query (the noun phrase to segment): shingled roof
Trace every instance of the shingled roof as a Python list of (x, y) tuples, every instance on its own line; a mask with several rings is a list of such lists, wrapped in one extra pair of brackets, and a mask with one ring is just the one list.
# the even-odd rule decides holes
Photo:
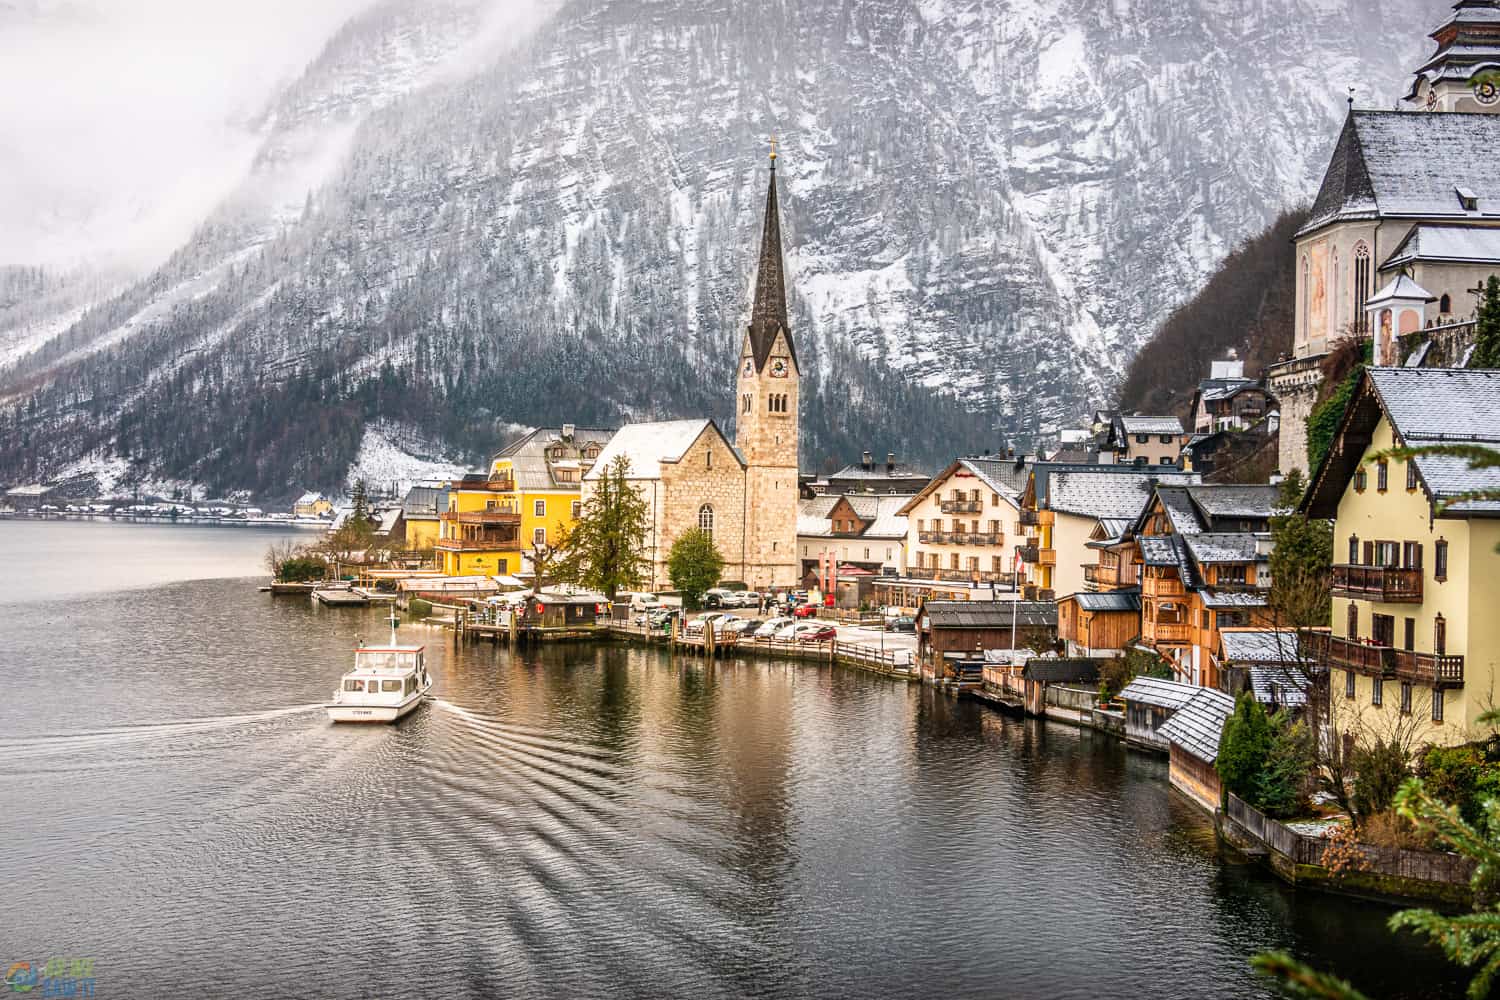
[[(1477, 444), (1500, 447), (1500, 370), (1368, 368), (1346, 410), (1336, 436), (1315, 473), (1301, 508), (1311, 516), (1328, 519), (1336, 518), (1339, 502), (1370, 444), (1382, 414), (1389, 419), (1399, 444), (1412, 447)], [(1470, 469), (1467, 459), (1445, 456), (1421, 456), (1412, 460), (1417, 467), (1418, 481), (1434, 505), (1451, 502), (1444, 512), (1447, 517), (1500, 516), (1500, 500), (1456, 500), (1474, 491), (1500, 491), (1500, 469)]]
[(1159, 736), (1198, 759), (1211, 764), (1216, 761), (1224, 723), (1233, 714), (1235, 702), (1230, 696), (1214, 689), (1198, 688), (1190, 699), (1168, 720), (1157, 731)]
[(1018, 626), (1036, 628), (1055, 627), (1057, 623), (1057, 610), (1055, 602), (969, 601), (928, 601), (921, 612), (932, 628), (980, 629), (985, 628), (1011, 628), (1013, 612)]
[[(1500, 114), (1432, 114), (1357, 110), (1349, 113), (1307, 222), (1298, 233), (1299, 238), (1338, 221), (1384, 218), (1409, 218), (1475, 220), (1500, 218), (1500, 159), (1492, 153), (1500, 144)], [(1461, 187), (1479, 195), (1476, 211), (1466, 211), (1456, 192)]]
[(1158, 483), (1193, 484), (1202, 478), (1196, 473), (1162, 472), (1157, 469), (1108, 466), (1054, 466), (1043, 463), (1035, 467), (1033, 481), (1039, 508), (1059, 512), (1099, 518), (1137, 518)]
[(1123, 701), (1147, 705), (1175, 711), (1189, 703), (1199, 688), (1194, 685), (1146, 676), (1136, 676), (1120, 693), (1119, 698)]
[(793, 365), (798, 368), (788, 317), (780, 229), (776, 168), (773, 160), (770, 175), (749, 331), (756, 371), (764, 369), (778, 332), (784, 332)]

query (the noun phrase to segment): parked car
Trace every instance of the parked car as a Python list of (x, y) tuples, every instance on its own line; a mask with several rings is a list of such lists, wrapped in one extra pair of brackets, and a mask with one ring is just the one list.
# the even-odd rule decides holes
[(913, 616), (905, 615), (889, 620), (887, 628), (893, 632), (904, 632), (911, 633), (915, 631), (915, 620)]
[(734, 618), (728, 620), (720, 627), (723, 633), (740, 636), (751, 635), (763, 624), (763, 620), (757, 619)]
[(627, 594), (617, 594), (617, 600), (628, 599), (631, 612), (636, 613), (652, 610), (663, 606), (658, 596), (652, 593), (640, 592), (634, 592)]
[(755, 638), (773, 638), (783, 629), (796, 623), (795, 619), (788, 617), (773, 617), (762, 624), (755, 632)]
[(709, 623), (714, 623), (716, 631), (726, 619), (736, 618), (736, 616), (723, 612), (710, 612), (685, 622), (685, 632), (694, 633), (702, 632)]
[(817, 605), (804, 603), (794, 608), (792, 612), (792, 616), (799, 619), (811, 618), (816, 616), (818, 609)]
[(837, 632), (833, 627), (820, 623), (803, 621), (785, 627), (776, 634), (777, 639), (785, 641), (820, 641), (834, 638)]
[(664, 630), (668, 628), (671, 621), (681, 616), (681, 608), (663, 607), (647, 612), (644, 616), (649, 627), (655, 630)]

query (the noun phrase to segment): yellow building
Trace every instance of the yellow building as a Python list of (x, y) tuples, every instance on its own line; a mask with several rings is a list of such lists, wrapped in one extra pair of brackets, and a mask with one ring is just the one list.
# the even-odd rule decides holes
[(302, 495), (295, 503), (292, 511), (295, 516), (302, 517), (323, 517), (331, 515), (334, 510), (332, 503), (321, 493), (310, 492)]
[(451, 484), (436, 546), (442, 571), (448, 575), (500, 575), (530, 572), (530, 550), (536, 542), (555, 546), (576, 523), (581, 510), (581, 483), (615, 432), (565, 426), (537, 429), (514, 441), (493, 457), (488, 475), (475, 474)]
[(435, 543), (440, 569), (446, 576), (487, 576), (511, 574), (520, 571), (523, 547), (520, 532), (522, 518), (517, 503), (484, 474), (474, 474), (449, 484), (447, 509), (440, 514), (439, 536)]
[(1476, 723), (1477, 716), (1497, 705), (1496, 677), (1500, 657), (1500, 501), (1473, 500), (1440, 507), (1476, 490), (1500, 490), (1500, 470), (1471, 470), (1464, 459), (1445, 457), (1376, 461), (1375, 456), (1392, 447), (1460, 443), (1500, 447), (1500, 372), (1479, 370), (1372, 368), (1364, 374), (1326, 457), (1315, 474), (1302, 508), (1312, 517), (1335, 519), (1332, 632), (1312, 644), (1330, 671), (1330, 696), (1347, 732), (1359, 728), (1373, 738), (1408, 731), (1418, 742), (1457, 744), (1485, 737), (1491, 730)]
[(448, 489), (445, 483), (429, 483), (412, 486), (403, 501), (403, 522), (407, 547), (414, 552), (424, 553), (435, 549), (440, 533), (442, 513), (448, 510)]

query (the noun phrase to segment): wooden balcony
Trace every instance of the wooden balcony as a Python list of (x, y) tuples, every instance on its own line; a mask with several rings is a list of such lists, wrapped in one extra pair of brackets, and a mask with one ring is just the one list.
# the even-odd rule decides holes
[(1411, 681), (1419, 685), (1437, 688), (1462, 687), (1464, 683), (1464, 657), (1398, 650), (1395, 653), (1395, 674), (1397, 678)]
[(1018, 550), (1022, 561), (1029, 564), (1038, 564), (1040, 557), (1040, 549), (1035, 545), (1021, 546)]
[(1039, 516), (1040, 512), (1036, 510), (1024, 509), (1019, 512), (1019, 519), (1018, 523), (1022, 528), (1035, 526), (1039, 526)]
[(940, 508), (943, 513), (981, 513), (982, 505), (981, 501), (975, 500), (951, 500), (941, 501)]
[(1119, 586), (1119, 568), (1115, 566), (1107, 566), (1102, 564), (1084, 565), (1084, 577), (1086, 582), (1095, 585), (1112, 587)]
[(1191, 639), (1191, 627), (1188, 623), (1166, 622), (1159, 622), (1152, 620), (1146, 620), (1142, 622), (1143, 638), (1149, 643), (1180, 644), (1188, 644)]
[(447, 511), (440, 514), (441, 521), (465, 525), (518, 525), (522, 522), (519, 508), (512, 506), (477, 511)]
[(435, 549), (459, 552), (486, 552), (490, 551), (517, 552), (523, 551), (520, 537), (510, 536), (504, 537), (488, 534), (478, 534), (473, 536), (460, 538), (439, 538), (434, 542)]
[(1422, 686), (1437, 688), (1455, 688), (1464, 686), (1465, 657), (1402, 650), (1356, 638), (1339, 637), (1323, 632), (1305, 633), (1303, 644), (1304, 652), (1323, 666), (1352, 671), (1364, 675), (1406, 681)]
[(978, 546), (1003, 546), (1005, 537), (1003, 533), (979, 533), (970, 535), (970, 544)]
[(949, 544), (958, 545), (968, 545), (972, 536), (966, 532), (956, 532), (948, 534)]
[(1340, 564), (1332, 566), (1332, 594), (1337, 597), (1386, 603), (1421, 603), (1423, 599), (1423, 570), (1360, 565)]
[(1168, 576), (1143, 575), (1141, 582), (1143, 596), (1157, 599), (1176, 600), (1186, 599), (1186, 591), (1180, 577), (1175, 574)]
[(506, 476), (492, 476), (488, 482), (488, 489), (499, 492), (515, 492), (515, 481), (512, 477)]
[(1054, 549), (1046, 548), (1039, 548), (1038, 553), (1037, 564), (1041, 566), (1057, 566), (1057, 554)]

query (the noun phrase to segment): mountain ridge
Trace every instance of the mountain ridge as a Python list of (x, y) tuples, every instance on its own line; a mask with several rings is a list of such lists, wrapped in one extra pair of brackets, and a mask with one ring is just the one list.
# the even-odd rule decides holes
[[(1339, 103), (1327, 79), (1355, 67), (1390, 91), (1426, 26), (1383, 2), (1356, 32), (1353, 3), (1275, 0), (1246, 13), (1209, 1), (1124, 16), (1074, 0), (971, 4), (869, 0), (755, 4), (724, 0), (574, 0), (507, 57), (467, 72), (444, 72), (375, 106), (352, 125), (336, 170), (292, 212), (267, 219), (232, 197), (164, 266), (0, 374), (0, 478), (36, 478), (91, 453), (126, 456), (141, 473), (277, 495), (342, 481), (367, 423), (386, 419), (418, 426), (472, 461), (498, 446), (496, 427), (705, 414), (732, 425), (732, 358), (748, 311), (768, 134), (782, 137), (783, 215), (794, 335), (810, 376), (802, 418), (812, 468), (864, 451), (891, 451), (935, 466), (955, 453), (1032, 442), (1112, 396), (1127, 357), (1234, 245), (1312, 183), (1320, 155), (1301, 137), (1229, 141), (1250, 126), (1330, 143)], [(1235, 75), (1263, 59), (1257, 82), (1313, 57), (1271, 29), (1292, 13), (1331, 38), (1354, 32), (1371, 54), (1329, 60), (1321, 90), (1255, 108)], [(378, 6), (396, 23), (415, 6), (393, 0)], [(1243, 52), (1226, 52), (1221, 39), (1244, 36)]]

